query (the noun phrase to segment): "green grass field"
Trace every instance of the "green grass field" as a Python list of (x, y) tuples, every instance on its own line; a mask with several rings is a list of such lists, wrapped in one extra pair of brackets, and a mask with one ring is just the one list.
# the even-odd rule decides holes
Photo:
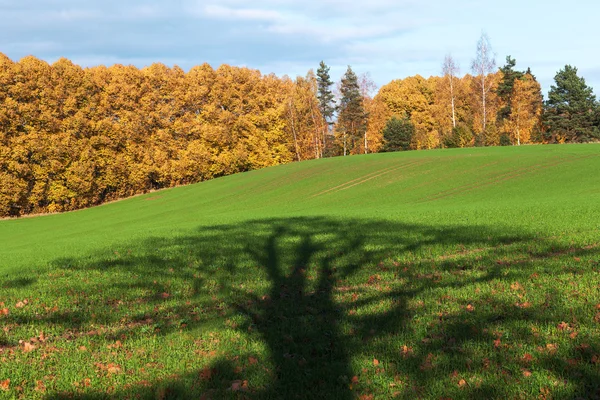
[(195, 185), (153, 193), (91, 209), (62, 214), (0, 222), (0, 398), (47, 399), (147, 398), (152, 399), (291, 399), (298, 398), (367, 399), (513, 398), (600, 399), (600, 145), (543, 146), (442, 150), (371, 155), (309, 161), (231, 176)]

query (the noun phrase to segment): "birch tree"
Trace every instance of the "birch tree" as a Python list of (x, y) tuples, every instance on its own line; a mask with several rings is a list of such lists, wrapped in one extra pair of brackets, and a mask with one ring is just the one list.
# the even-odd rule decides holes
[[(358, 81), (362, 97), (363, 97), (363, 104), (368, 118), (370, 115), (371, 108), (373, 107), (373, 94), (377, 91), (377, 87), (376, 83), (372, 79), (370, 73), (367, 72), (362, 74), (358, 77)], [(369, 151), (368, 130), (365, 128), (363, 136), (363, 150), (366, 155)]]
[(487, 117), (487, 111), (486, 104), (487, 96), (492, 87), (492, 81), (487, 76), (495, 71), (496, 65), (495, 56), (492, 49), (488, 35), (483, 32), (477, 44), (477, 50), (475, 59), (472, 62), (472, 70), (477, 79), (481, 96), (482, 112), (482, 133), (486, 133)]
[(454, 59), (451, 54), (447, 54), (445, 58), (442, 67), (442, 71), (443, 75), (448, 81), (450, 94), (452, 119), (453, 128), (456, 128), (455, 96), (455, 82), (460, 71), (459, 66)]

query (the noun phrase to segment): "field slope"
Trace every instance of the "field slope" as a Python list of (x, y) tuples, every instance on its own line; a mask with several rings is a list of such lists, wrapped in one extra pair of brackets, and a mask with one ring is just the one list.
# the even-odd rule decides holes
[(149, 194), (95, 208), (64, 214), (0, 221), (0, 398), (87, 399), (118, 398), (342, 398), (600, 398), (600, 144), (443, 150), (359, 156), (296, 163)]

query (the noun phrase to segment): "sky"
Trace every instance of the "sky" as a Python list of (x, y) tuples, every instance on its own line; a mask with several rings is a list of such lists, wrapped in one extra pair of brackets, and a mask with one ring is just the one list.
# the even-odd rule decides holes
[(486, 0), (368, 0), (364, 1), (334, 0), (252, 0), (175, 0), (153, 1), (131, 0), (0, 0), (0, 51), (15, 61), (30, 54), (52, 63), (63, 56), (82, 66), (129, 64), (143, 67), (158, 61), (170, 66), (177, 65), (185, 70), (208, 61), (214, 68), (224, 63), (258, 69), (265, 74), (272, 73), (291, 76), (305, 75), (309, 69), (317, 69), (321, 60), (331, 67), (331, 78), (338, 80), (350, 64), (356, 73), (368, 73), (378, 86), (416, 74), (426, 77), (441, 74), (441, 65), (446, 54), (451, 54), (459, 62), (462, 74), (469, 73), (479, 37), (484, 32), (488, 34), (499, 67), (503, 65), (508, 54), (517, 60), (517, 69), (530, 68), (539, 80), (546, 95), (557, 71), (567, 64), (577, 67), (581, 76), (600, 94), (600, 54), (598, 50), (600, 3), (596, 0), (508, 0), (491, 2)]

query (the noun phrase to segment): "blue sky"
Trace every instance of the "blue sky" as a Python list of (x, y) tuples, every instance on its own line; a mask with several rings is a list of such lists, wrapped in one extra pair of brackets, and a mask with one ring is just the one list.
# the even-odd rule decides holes
[(116, 0), (89, 1), (73, 0), (0, 0), (0, 23), (3, 28), (0, 37), (0, 51), (15, 60), (31, 54), (51, 62), (61, 57), (66, 57), (83, 66), (120, 63), (141, 67), (156, 62), (188, 68), (206, 62), (216, 66), (225, 63), (259, 69), (264, 73), (303, 75), (311, 68), (316, 69), (321, 59), (331, 66), (332, 77), (337, 80), (350, 64), (357, 73), (369, 72), (373, 80), (380, 86), (392, 80), (418, 74), (426, 77), (439, 74), (445, 54), (451, 53), (460, 64), (462, 73), (469, 72), (478, 39), (483, 31), (487, 32), (496, 55), (497, 65), (501, 66), (509, 53), (516, 59), (518, 68), (525, 69), (529, 66), (542, 84), (545, 95), (553, 81), (554, 74), (566, 64), (574, 65), (596, 93), (600, 93), (600, 55), (598, 51), (600, 2), (589, 0), (558, 1), (554, 0), (505, 0), (500, 2), (461, 0), (373, 0), (358, 2), (343, 0), (308, 0), (304, 1), (272, 0), (172, 0), (166, 1)]

